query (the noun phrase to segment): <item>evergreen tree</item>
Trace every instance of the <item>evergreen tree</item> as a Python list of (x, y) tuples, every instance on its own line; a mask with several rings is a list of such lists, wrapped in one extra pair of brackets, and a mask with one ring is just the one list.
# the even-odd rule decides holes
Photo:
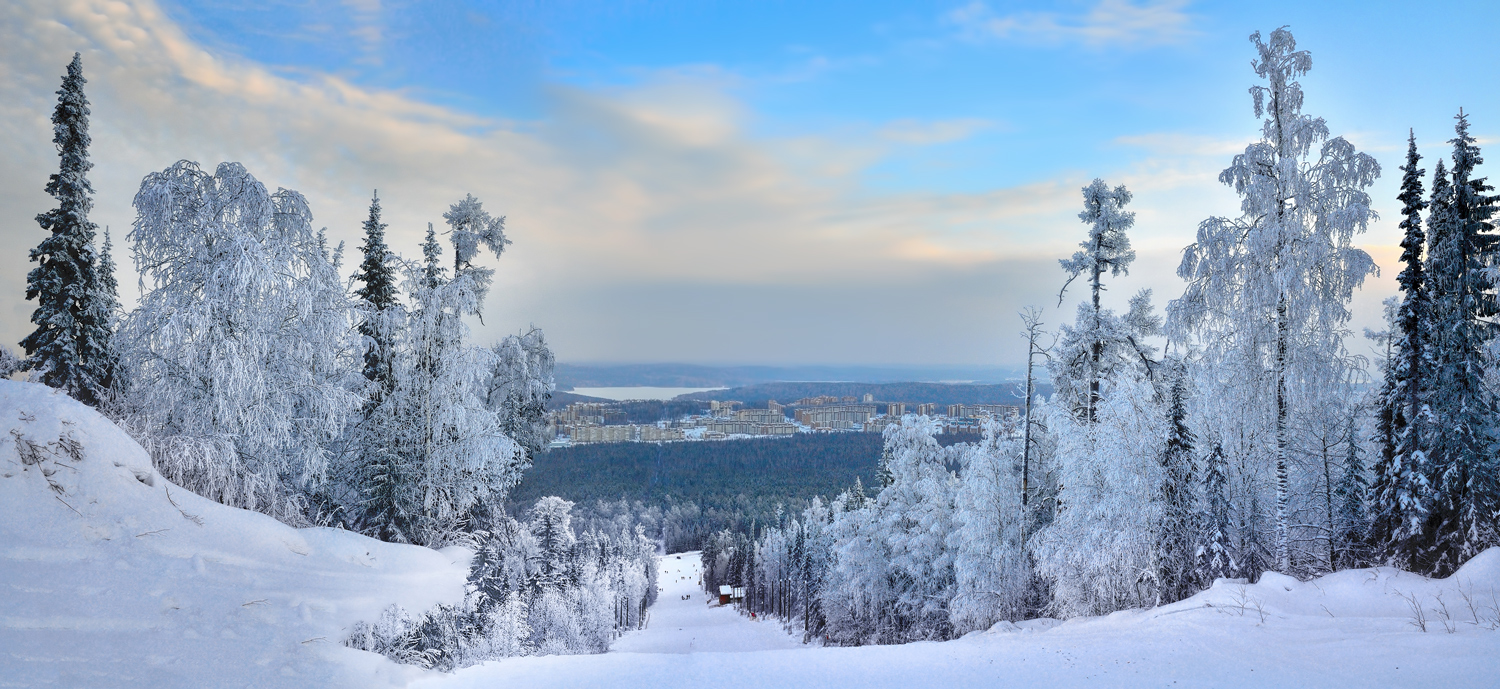
[(1233, 543), (1231, 539), (1232, 519), (1232, 507), (1229, 496), (1229, 465), (1221, 446), (1216, 444), (1205, 462), (1202, 531), (1203, 541), (1196, 552), (1198, 564), (1197, 576), (1204, 586), (1210, 586), (1215, 579), (1235, 576), (1240, 568), (1233, 555)]
[(1167, 440), (1160, 456), (1162, 470), (1160, 496), (1162, 507), (1161, 520), (1156, 543), (1156, 574), (1158, 581), (1159, 602), (1169, 604), (1195, 593), (1193, 547), (1195, 528), (1193, 510), (1194, 477), (1193, 454), (1195, 438), (1187, 424), (1186, 395), (1186, 372), (1180, 365), (1173, 378), (1168, 399)]
[(370, 312), (360, 325), (360, 334), (367, 340), (364, 356), (364, 377), (377, 384), (377, 398), (389, 392), (395, 385), (393, 336), (388, 327), (382, 327), (384, 313), (398, 305), (397, 277), (392, 255), (385, 241), (386, 224), (381, 222), (381, 207), (377, 192), (372, 198), (367, 219), (363, 225), (365, 236), (361, 249), (363, 257), (359, 271), (354, 278), (363, 284), (355, 292)]
[(1346, 440), (1347, 452), (1340, 477), (1334, 492), (1337, 502), (1334, 524), (1334, 568), (1347, 569), (1364, 565), (1367, 559), (1366, 550), (1366, 535), (1369, 529), (1369, 523), (1367, 503), (1368, 487), (1365, 476), (1365, 468), (1361, 457), (1360, 446), (1355, 436), (1354, 420), (1351, 416)]
[[(1410, 139), (1399, 200), (1403, 203), (1402, 271), (1397, 278), (1402, 297), (1396, 313), (1391, 355), (1385, 363), (1385, 381), (1376, 411), (1381, 453), (1374, 468), (1369, 542), (1378, 549), (1382, 562), (1400, 567), (1409, 567), (1418, 557), (1419, 544), (1415, 539), (1425, 518), (1427, 485), (1425, 448), (1430, 426), (1426, 402), (1432, 369), (1429, 348), (1432, 324), (1432, 305), (1423, 256), (1426, 239), (1420, 213), (1429, 206), (1423, 199), (1422, 177), (1426, 172), (1418, 167), (1420, 159), (1412, 132)], [(1438, 164), (1434, 189), (1434, 198), (1447, 198), (1445, 173), (1441, 159)]]
[(1468, 129), (1467, 115), (1459, 111), (1453, 145), (1451, 180), (1445, 211), (1439, 215), (1436, 201), (1429, 273), (1432, 279), (1436, 316), (1435, 356), (1437, 375), (1431, 402), (1435, 418), (1430, 462), (1433, 499), (1425, 530), (1432, 545), (1422, 569), (1445, 576), (1495, 540), (1495, 513), (1500, 501), (1493, 451), (1497, 416), (1494, 397), (1485, 384), (1486, 363), (1482, 352), (1494, 336), (1494, 326), (1488, 319), (1498, 313), (1492, 269), (1497, 257), (1497, 238), (1492, 220), (1496, 198), (1486, 193), (1494, 189), (1473, 173), (1482, 160)]
[(39, 302), (30, 320), (38, 327), (20, 343), (27, 354), (22, 370), (39, 372), (41, 383), (66, 391), (71, 397), (96, 407), (113, 386), (117, 360), (113, 344), (113, 326), (118, 308), (113, 281), (113, 265), (101, 266), (95, 245), (96, 227), (88, 218), (93, 190), (86, 174), (90, 171), (88, 121), (90, 112), (85, 94), (80, 55), (75, 53), (63, 81), (53, 118), (54, 138), (61, 160), (59, 172), (50, 176), (45, 192), (57, 199), (58, 207), (35, 217), (39, 225), (52, 233), (30, 252), (30, 260), (40, 265), (28, 273), (26, 299)]

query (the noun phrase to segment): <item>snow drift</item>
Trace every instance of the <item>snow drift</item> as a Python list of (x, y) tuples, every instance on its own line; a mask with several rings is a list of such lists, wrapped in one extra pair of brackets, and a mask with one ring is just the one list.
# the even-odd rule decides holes
[(0, 380), (0, 658), (5, 683), (26, 686), (375, 686), (404, 684), (423, 672), (339, 645), (355, 621), (374, 619), (393, 602), (414, 611), (462, 598), (468, 554), (385, 543), (345, 531), (323, 528), (295, 529), (263, 515), (210, 502), (163, 479), (139, 444), (96, 412), (47, 386)]

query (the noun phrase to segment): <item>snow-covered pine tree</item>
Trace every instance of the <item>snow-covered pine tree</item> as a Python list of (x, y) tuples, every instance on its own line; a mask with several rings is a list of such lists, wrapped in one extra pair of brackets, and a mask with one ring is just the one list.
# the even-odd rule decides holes
[(1167, 402), (1166, 443), (1160, 454), (1161, 470), (1160, 500), (1162, 505), (1161, 520), (1156, 541), (1156, 569), (1159, 603), (1174, 603), (1195, 593), (1199, 585), (1194, 574), (1194, 544), (1198, 528), (1195, 517), (1196, 491), (1193, 453), (1195, 437), (1187, 422), (1187, 375), (1185, 364), (1178, 362), (1173, 368)]
[(135, 199), (137, 217), (129, 238), (146, 286), (139, 307), (124, 318), (118, 335), (129, 387), (121, 395), (120, 421), (149, 451), (158, 469), (171, 481), (224, 504), (265, 512), (291, 523), (304, 523), (302, 491), (323, 481), (330, 445), (340, 439), (360, 404), (357, 360), (361, 349), (353, 325), (350, 299), (338, 270), (338, 253), (330, 254), (322, 233), (313, 231), (307, 201), (295, 191), (281, 189), (272, 194), (238, 163), (222, 163), (211, 176), (193, 162), (183, 161), (145, 178)]
[[(1426, 400), (1433, 371), (1429, 342), (1432, 336), (1432, 303), (1423, 255), (1427, 239), (1420, 213), (1429, 206), (1423, 196), (1423, 170), (1418, 167), (1421, 158), (1411, 131), (1399, 199), (1403, 204), (1402, 272), (1396, 277), (1401, 293), (1391, 341), (1391, 355), (1384, 364), (1385, 380), (1376, 410), (1381, 453), (1376, 461), (1370, 492), (1370, 525), (1368, 540), (1383, 563), (1407, 569), (1420, 559), (1421, 546), (1418, 540), (1425, 518), (1429, 494), (1426, 444), (1429, 436), (1430, 418)], [(1436, 192), (1447, 185), (1441, 159), (1438, 164)]]
[(1275, 567), (1282, 572), (1292, 571), (1292, 486), (1293, 418), (1300, 410), (1326, 404), (1328, 375), (1310, 375), (1317, 369), (1347, 365), (1341, 343), (1352, 293), (1375, 268), (1370, 256), (1351, 241), (1375, 216), (1365, 189), (1379, 176), (1379, 164), (1341, 137), (1330, 138), (1325, 120), (1302, 114), (1303, 93), (1297, 79), (1311, 70), (1311, 54), (1297, 49), (1293, 35), (1284, 27), (1273, 31), (1267, 43), (1258, 31), (1250, 37), (1259, 54), (1252, 67), (1268, 84), (1252, 87), (1255, 116), (1264, 117), (1262, 139), (1248, 146), (1220, 176), (1221, 182), (1233, 186), (1242, 197), (1240, 218), (1211, 217), (1199, 225), (1197, 241), (1186, 249), (1178, 273), (1189, 283), (1184, 295), (1169, 305), (1169, 321), (1174, 339), (1196, 338), (1203, 345), (1208, 366), (1226, 376), (1259, 383), (1203, 392), (1212, 395), (1240, 393), (1239, 405), (1260, 409), (1274, 440), (1270, 459), (1275, 471)]
[(118, 308), (112, 273), (102, 274), (96, 242), (96, 226), (88, 219), (93, 189), (86, 175), (92, 167), (87, 150), (91, 142), (88, 130), (90, 110), (83, 88), (87, 82), (82, 73), (81, 54), (75, 53), (64, 77), (52, 119), (55, 143), (61, 159), (59, 171), (50, 177), (45, 191), (58, 201), (58, 207), (36, 217), (38, 224), (51, 234), (30, 252), (30, 260), (40, 264), (27, 275), (26, 299), (39, 302), (30, 320), (38, 327), (20, 343), (27, 355), (22, 369), (38, 373), (40, 381), (92, 406), (99, 406), (114, 384), (117, 356), (112, 339)]
[(1429, 458), (1433, 496), (1427, 527), (1432, 542), (1421, 568), (1440, 576), (1450, 573), (1480, 550), (1496, 543), (1495, 516), (1500, 505), (1500, 488), (1494, 452), (1497, 420), (1496, 399), (1484, 383), (1486, 369), (1485, 350), (1495, 338), (1495, 325), (1489, 320), (1500, 311), (1496, 301), (1494, 267), (1499, 239), (1494, 233), (1495, 198), (1486, 180), (1474, 173), (1483, 160), (1470, 132), (1466, 115), (1459, 111), (1453, 143), (1451, 181), (1445, 209), (1435, 199), (1428, 273), (1433, 286), (1436, 335), (1433, 344), (1437, 373), (1429, 402), (1435, 417)]
[(1135, 215), (1123, 209), (1133, 198), (1123, 184), (1111, 189), (1100, 179), (1096, 179), (1082, 190), (1086, 208), (1077, 216), (1090, 226), (1088, 239), (1080, 244), (1082, 249), (1060, 263), (1069, 276), (1059, 294), (1059, 306), (1070, 283), (1081, 275), (1088, 275), (1091, 302), (1080, 309), (1073, 336), (1076, 341), (1070, 356), (1063, 357), (1065, 363), (1075, 374), (1069, 379), (1081, 388), (1067, 393), (1085, 420), (1092, 423), (1096, 418), (1105, 349), (1108, 345), (1106, 315), (1100, 303), (1103, 290), (1102, 275), (1108, 271), (1113, 278), (1127, 272), (1136, 255), (1126, 233), (1133, 225)]
[(1211, 586), (1215, 579), (1238, 576), (1239, 568), (1234, 556), (1234, 548), (1231, 533), (1233, 526), (1229, 487), (1229, 465), (1222, 447), (1216, 444), (1205, 460), (1204, 468), (1200, 543), (1196, 552), (1197, 567), (1195, 575), (1203, 587)]

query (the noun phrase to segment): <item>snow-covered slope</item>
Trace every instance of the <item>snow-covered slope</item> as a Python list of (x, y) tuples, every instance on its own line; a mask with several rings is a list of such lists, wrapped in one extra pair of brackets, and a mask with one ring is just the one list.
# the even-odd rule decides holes
[[(1183, 602), (1148, 610), (1133, 610), (1102, 617), (1005, 623), (951, 642), (846, 648), (807, 647), (784, 650), (756, 639), (773, 639), (772, 622), (753, 623), (727, 610), (705, 607), (701, 593), (675, 607), (671, 616), (653, 616), (651, 628), (619, 639), (610, 655), (514, 658), (464, 669), (450, 676), (424, 675), (415, 684), (436, 689), (501, 686), (546, 687), (650, 686), (656, 689), (718, 687), (843, 687), (909, 689), (917, 687), (1266, 687), (1493, 687), (1500, 672), (1500, 549), (1479, 555), (1449, 580), (1433, 580), (1384, 568), (1340, 572), (1308, 583), (1269, 573), (1254, 586), (1227, 580)], [(658, 606), (674, 604), (673, 588), (687, 583), (697, 571), (670, 556), (662, 559), (665, 594)], [(1423, 609), (1428, 631), (1420, 631), (1410, 600)], [(740, 631), (744, 644), (725, 643), (725, 631)]]
[(153, 470), (148, 456), (132, 439), (91, 409), (41, 385), (0, 380), (0, 686), (305, 687), (402, 685), (423, 672), (339, 645), (348, 627), (358, 620), (374, 620), (392, 602), (416, 611), (461, 598), (467, 554), (390, 544), (334, 529), (293, 529), (266, 516), (213, 503), (171, 484)]
[[(414, 611), (461, 598), (467, 554), (388, 544), (333, 529), (293, 529), (267, 517), (209, 502), (164, 481), (135, 442), (96, 413), (45, 387), (0, 380), (0, 686), (302, 687), (467, 686), (577, 687), (623, 686), (680, 687), (1057, 687), (1490, 687), (1500, 670), (1500, 550), (1485, 552), (1445, 581), (1383, 569), (1342, 571), (1307, 583), (1269, 573), (1253, 586), (1226, 580), (1179, 604), (1100, 617), (1001, 625), (952, 642), (854, 648), (800, 647), (770, 621), (752, 622), (729, 610), (704, 605), (694, 556), (662, 558), (664, 595), (647, 631), (623, 636), (609, 655), (509, 658), (446, 675), (408, 667), (338, 645), (355, 620), (373, 620), (392, 602)], [(1419, 630), (1415, 603), (1428, 630)]]
[(721, 606), (704, 592), (701, 585), (702, 568), (700, 552), (693, 551), (662, 557), (659, 564), (660, 595), (650, 610), (646, 628), (625, 634), (612, 644), (610, 653), (673, 653), (740, 652), (800, 648), (801, 631), (795, 636), (787, 633), (779, 622), (765, 618), (754, 620), (731, 606)]

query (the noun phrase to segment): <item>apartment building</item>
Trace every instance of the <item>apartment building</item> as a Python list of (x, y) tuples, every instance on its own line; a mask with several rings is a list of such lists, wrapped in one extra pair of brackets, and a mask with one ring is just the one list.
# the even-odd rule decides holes
[(876, 415), (876, 407), (872, 405), (844, 404), (840, 405), (817, 407), (797, 410), (796, 419), (798, 423), (820, 430), (849, 430), (860, 429)]

